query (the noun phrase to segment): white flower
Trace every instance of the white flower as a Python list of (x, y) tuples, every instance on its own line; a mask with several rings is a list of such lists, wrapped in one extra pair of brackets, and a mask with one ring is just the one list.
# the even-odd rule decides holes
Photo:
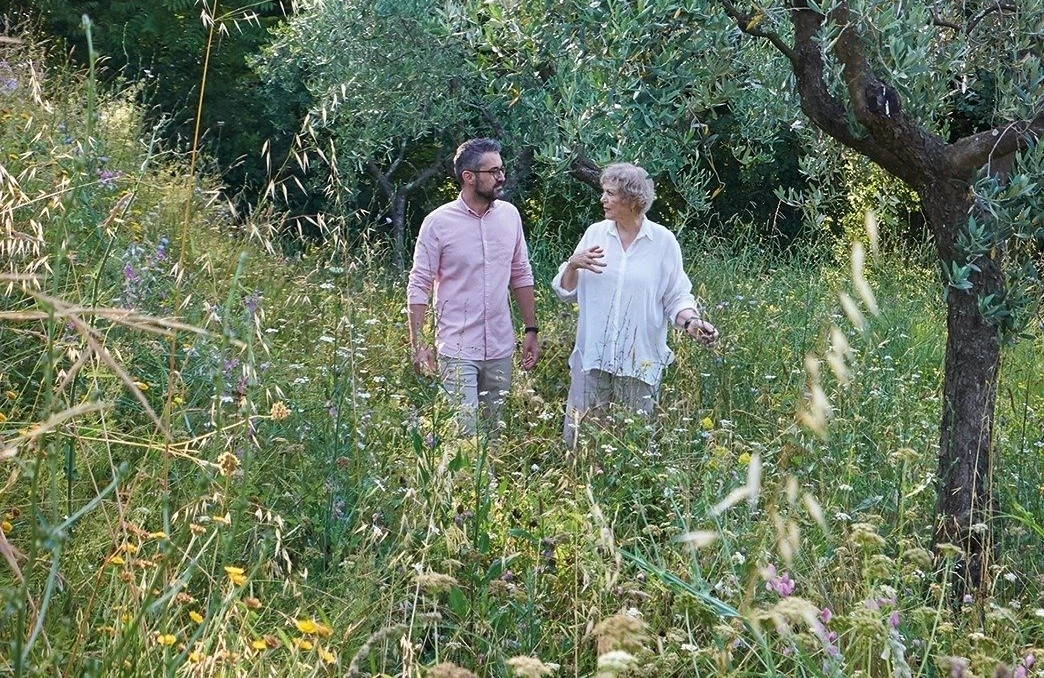
[(333, 337), (326, 335), (324, 335), (319, 337), (318, 341), (320, 342), (329, 343), (334, 343), (335, 339)]
[(613, 674), (619, 674), (627, 671), (636, 664), (636, 658), (631, 654), (622, 650), (615, 650), (603, 654), (598, 657), (597, 666), (600, 672), (603, 671)]

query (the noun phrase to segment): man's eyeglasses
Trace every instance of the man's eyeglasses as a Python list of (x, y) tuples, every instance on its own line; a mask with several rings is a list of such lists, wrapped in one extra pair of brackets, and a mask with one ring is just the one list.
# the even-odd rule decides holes
[(497, 167), (493, 168), (484, 170), (477, 169), (471, 170), (467, 170), (475, 173), (488, 173), (494, 176), (504, 176), (506, 175), (504, 167)]

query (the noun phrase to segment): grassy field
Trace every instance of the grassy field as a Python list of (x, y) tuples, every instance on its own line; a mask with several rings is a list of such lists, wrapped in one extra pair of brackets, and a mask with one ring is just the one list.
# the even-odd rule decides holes
[[(537, 288), (545, 355), (532, 374), (518, 374), (498, 440), (453, 440), (436, 383), (414, 376), (407, 357), (403, 274), (385, 268), (379, 250), (328, 244), (285, 257), (278, 246), (278, 224), (261, 218), (235, 222), (212, 179), (190, 172), (187, 159), (164, 150), (127, 100), (98, 94), (88, 80), (61, 70), (46, 72), (26, 46), (0, 63), (0, 222), (0, 284), (0, 554), (0, 675), (431, 676), (1035, 676), (1044, 643), (1044, 353), (1040, 333), (1005, 353), (998, 419), (996, 552), (986, 590), (958, 601), (949, 594), (954, 554), (931, 551), (943, 335), (939, 275), (919, 253), (889, 252), (860, 269), (688, 238), (688, 270), (723, 337), (713, 351), (673, 338), (678, 359), (667, 375), (655, 426), (623, 415), (609, 429), (586, 431), (574, 450), (559, 441), (576, 311), (554, 301), (545, 278)], [(534, 224), (538, 271), (551, 271), (566, 244), (540, 241), (543, 224)], [(881, 313), (869, 312), (869, 288)]]

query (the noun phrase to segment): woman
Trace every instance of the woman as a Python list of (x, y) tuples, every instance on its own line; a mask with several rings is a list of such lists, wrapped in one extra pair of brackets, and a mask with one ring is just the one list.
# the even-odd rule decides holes
[(668, 322), (707, 346), (719, 336), (715, 327), (700, 317), (676, 238), (668, 229), (644, 217), (655, 197), (653, 182), (642, 168), (624, 162), (608, 166), (601, 175), (602, 203), (606, 219), (589, 226), (570, 259), (561, 265), (552, 285), (557, 297), (564, 302), (577, 302), (579, 310), (576, 344), (569, 360), (571, 379), (564, 430), (567, 445), (575, 444), (578, 422), (589, 412), (602, 413), (612, 404), (650, 416), (653, 412), (663, 371), (675, 356), (666, 345)]

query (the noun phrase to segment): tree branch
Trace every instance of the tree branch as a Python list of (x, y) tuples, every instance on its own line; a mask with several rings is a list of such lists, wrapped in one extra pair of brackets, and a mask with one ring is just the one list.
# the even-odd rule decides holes
[(394, 186), (392, 184), (389, 176), (382, 172), (373, 160), (368, 160), (366, 165), (368, 173), (377, 183), (379, 187), (389, 200), (393, 199), (395, 192)]
[(600, 183), (601, 172), (600, 168), (586, 157), (583, 148), (575, 148), (575, 155), (573, 160), (570, 165), (569, 174), (579, 181), (588, 185), (597, 190), (601, 190), (601, 181)]
[(446, 164), (452, 160), (452, 154), (440, 154), (433, 163), (423, 169), (414, 176), (414, 178), (401, 189), (405, 194), (409, 194), (421, 187), (425, 183), (440, 172), (445, 171)]
[(974, 172), (984, 165), (990, 164), (1025, 147), (1028, 136), (1039, 137), (1044, 135), (1044, 107), (1042, 107), (1033, 118), (1004, 124), (989, 130), (962, 138), (949, 145), (946, 149), (946, 155), (954, 169), (963, 173)]
[(942, 19), (934, 6), (929, 9), (932, 19), (932, 23), (936, 26), (948, 28), (957, 32), (963, 32), (968, 36), (986, 17), (995, 12), (1013, 12), (1018, 10), (1017, 4), (1010, 2), (999, 2), (984, 9), (968, 21), (964, 27), (956, 23)]
[(743, 14), (730, 0), (718, 0), (726, 13), (735, 21), (738, 28), (746, 34), (766, 40), (776, 47), (790, 62), (793, 68), (797, 68), (798, 54), (775, 32), (758, 28), (759, 16), (763, 18), (764, 14), (760, 12), (752, 15)]

